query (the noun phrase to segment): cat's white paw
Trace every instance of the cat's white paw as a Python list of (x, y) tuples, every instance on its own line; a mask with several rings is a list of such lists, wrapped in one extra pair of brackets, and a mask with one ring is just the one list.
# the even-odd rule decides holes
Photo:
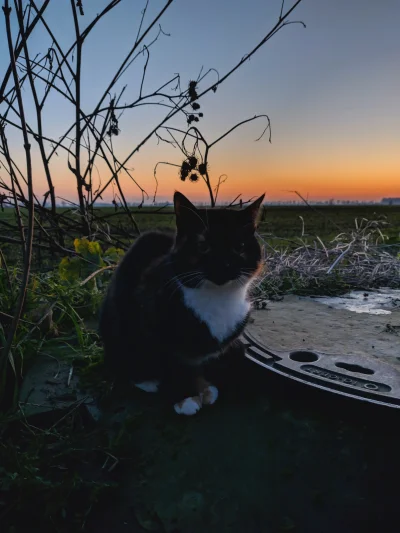
[(146, 381), (139, 383), (135, 383), (134, 386), (146, 392), (153, 393), (159, 392), (158, 391), (159, 385), (160, 385), (159, 381), (154, 380), (156, 381)]
[(203, 405), (210, 405), (214, 404), (218, 397), (218, 388), (213, 385), (208, 385), (203, 391), (201, 397), (202, 395), (202, 401)]
[(197, 413), (201, 409), (202, 405), (200, 397), (190, 397), (174, 405), (174, 409), (177, 414), (183, 414), (181, 415), (191, 416)]

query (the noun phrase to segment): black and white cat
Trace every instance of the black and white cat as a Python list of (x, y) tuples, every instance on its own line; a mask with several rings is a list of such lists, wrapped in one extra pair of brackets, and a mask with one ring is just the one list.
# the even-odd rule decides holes
[(182, 193), (176, 192), (174, 198), (177, 230), (176, 235), (158, 232), (148, 232), (139, 237), (125, 255), (114, 274), (104, 301), (100, 321), (100, 332), (105, 350), (105, 362), (114, 377), (133, 381), (136, 386), (148, 392), (156, 392), (159, 387), (169, 394), (178, 414), (193, 415), (203, 406), (213, 404), (218, 396), (218, 389), (206, 381), (203, 373), (206, 362), (230, 350), (246, 325), (250, 309), (248, 290), (261, 265), (261, 250), (255, 235), (257, 215), (264, 195), (244, 209), (222, 208), (196, 208)]

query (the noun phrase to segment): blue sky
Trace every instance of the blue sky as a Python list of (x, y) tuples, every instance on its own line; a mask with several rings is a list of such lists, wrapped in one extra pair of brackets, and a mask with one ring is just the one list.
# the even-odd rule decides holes
[[(303, 0), (289, 20), (302, 20), (308, 26), (291, 25), (283, 29), (221, 87), (201, 101), (204, 118), (200, 124), (203, 134), (211, 140), (239, 121), (266, 112), (272, 120), (273, 143), (269, 144), (266, 138), (254, 143), (263, 128), (261, 123), (253, 123), (239, 130), (216, 147), (210, 159), (214, 180), (224, 172), (230, 177), (222, 190), (222, 198), (228, 199), (240, 192), (249, 195), (265, 192), (270, 199), (289, 198), (293, 189), (316, 198), (376, 198), (400, 195), (399, 155), (400, 93), (400, 2), (396, 0)], [(171, 36), (162, 36), (152, 49), (144, 90), (152, 90), (179, 71), (183, 85), (197, 76), (201, 68), (215, 68), (222, 74), (232, 66), (262, 38), (274, 24), (279, 14), (281, 0), (214, 1), (175, 0), (161, 20), (162, 29)], [(90, 37), (84, 50), (83, 104), (88, 113), (134, 40), (144, 2), (123, 1), (99, 25)], [(143, 108), (125, 114), (121, 120), (122, 135), (114, 143), (122, 159), (160, 118), (160, 108)], [(180, 163), (179, 153), (168, 146), (159, 146), (153, 139), (131, 162), (136, 177), (151, 195), (154, 189), (153, 168), (158, 160)], [(52, 0), (45, 19), (56, 31), (61, 44), (69, 45), (73, 38), (70, 2), (66, 0)], [(45, 113), (46, 131), (51, 136), (58, 137), (73, 121), (73, 109), (54, 94)], [(159, 170), (160, 198), (168, 198), (176, 187), (199, 200), (206, 194), (203, 184), (181, 184), (174, 168), (164, 167)], [(127, 103), (137, 95), (143, 62), (142, 58), (125, 76), (118, 86), (128, 85), (124, 99)], [(63, 195), (73, 194), (74, 182), (61, 156), (54, 167), (59, 179), (57, 185)], [(83, 28), (108, 2), (84, 0), (85, 17), (79, 17)], [(38, 30), (32, 38), (30, 53), (45, 52), (51, 43), (43, 31)], [(146, 21), (160, 10), (166, 1), (150, 0)], [(132, 200), (139, 196), (126, 179), (127, 194)], [(3, 20), (0, 32), (0, 50), (6, 51)], [(25, 94), (28, 116), (34, 125), (31, 102)], [(7, 58), (3, 51), (0, 55), (0, 72), (6, 68)], [(43, 180), (41, 170), (37, 166), (37, 186), (41, 188)], [(14, 148), (18, 153), (20, 138), (14, 135)], [(106, 169), (98, 168), (103, 180), (108, 179)], [(184, 120), (177, 120), (174, 124), (184, 128)]]

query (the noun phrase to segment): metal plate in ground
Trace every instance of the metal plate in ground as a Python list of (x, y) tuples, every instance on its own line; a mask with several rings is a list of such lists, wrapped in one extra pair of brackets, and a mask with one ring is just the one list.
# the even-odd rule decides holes
[(270, 304), (267, 310), (254, 312), (253, 317), (254, 321), (248, 326), (242, 340), (246, 345), (246, 356), (258, 364), (277, 373), (312, 386), (354, 398), (387, 406), (400, 408), (400, 337), (397, 333), (397, 324), (400, 320), (400, 310), (396, 309), (389, 315), (371, 315), (365, 314), (361, 317), (353, 312), (341, 309), (333, 309), (316, 301), (292, 296), (283, 301)]

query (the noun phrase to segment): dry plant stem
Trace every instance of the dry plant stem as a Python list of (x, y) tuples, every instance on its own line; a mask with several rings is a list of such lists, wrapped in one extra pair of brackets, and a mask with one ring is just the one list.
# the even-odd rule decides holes
[(117, 267), (114, 265), (108, 265), (110, 266), (103, 267), (97, 270), (91, 274), (81, 282), (80, 281), (80, 286), (82, 286), (99, 274), (107, 270), (115, 269)]
[(26, 246), (24, 228), (22, 218), (19, 207), (15, 185), (19, 185), (18, 179), (16, 178), (13, 166), (9, 152), (7, 139), (4, 133), (4, 128), (0, 126), (0, 134), (4, 155), (7, 162), (9, 168), (8, 172), (11, 180), (11, 190), (14, 201), (16, 220), (17, 218), (17, 224), (20, 235), (22, 246), (23, 257), (25, 257), (26, 251)]
[[(286, 20), (301, 2), (303, 0), (297, 0), (294, 4), (284, 15), (280, 16), (279, 20), (263, 39), (245, 56), (229, 71), (217, 82), (210, 86), (198, 95), (198, 98), (200, 98), (222, 83), (228, 78), (248, 60), (271, 38), (281, 29), (287, 24)], [(170, 112), (139, 144), (135, 147), (125, 159), (121, 165), (121, 168), (128, 163), (131, 158), (155, 133), (159, 129), (169, 120), (183, 109), (189, 105), (188, 101)], [(98, 197), (107, 187), (111, 182), (113, 178), (108, 181), (106, 186), (102, 188), (101, 193), (96, 195), (94, 202)]]
[[(71, 76), (74, 77), (74, 72), (68, 61), (67, 61), (59, 44), (55, 36), (48, 25), (45, 20), (41, 15), (38, 15), (40, 19), (43, 25), (49, 34), (52, 40), (53, 45), (57, 50), (61, 57), (65, 63), (69, 71)], [(58, 68), (54, 74), (52, 82), (46, 87), (45, 94), (42, 100), (41, 104), (42, 108), (49, 93), (51, 86), (53, 86), (55, 78), (58, 76), (58, 69), (62, 73), (60, 62)], [(34, 10), (39, 14), (39, 11), (35, 4), (34, 0), (31, 0), (31, 5)], [(67, 83), (65, 83), (65, 79), (63, 75), (64, 82), (72, 97), (72, 94)]]
[(298, 191), (288, 191), (295, 193), (311, 210), (322, 216), (328, 220), (332, 224), (340, 231), (342, 231), (342, 229), (336, 222), (331, 219), (327, 217), (323, 214), (317, 209), (312, 206)]
[[(97, 142), (96, 149), (101, 151), (101, 153), (107, 165), (112, 172), (115, 172), (116, 165), (118, 164), (118, 161), (114, 155), (113, 150), (111, 145), (110, 149), (114, 162), (114, 169), (109, 161), (107, 156), (102, 146), (102, 142), (104, 141), (105, 133), (107, 122), (104, 120), (104, 127), (98, 138), (96, 134), (93, 127), (89, 126)], [(121, 186), (119, 180), (117, 173), (115, 173), (114, 178), (117, 185), (124, 208), (126, 213), (129, 217), (137, 233), (140, 234), (140, 230), (135, 220), (130, 211), (124, 194)], [(93, 204), (93, 199), (89, 207), (92, 208)]]
[(129, 209), (129, 207), (126, 201), (119, 179), (117, 175), (115, 175), (115, 181), (117, 185), (118, 190), (126, 213), (128, 215), (138, 234), (140, 234), (140, 230), (136, 222)]
[(210, 148), (219, 142), (239, 127), (247, 123), (251, 122), (260, 118), (267, 118), (267, 125), (261, 134), (256, 140), (256, 141), (260, 140), (268, 128), (270, 132), (269, 139), (270, 144), (272, 139), (271, 136), (271, 125), (270, 121), (269, 116), (265, 114), (260, 115), (256, 115), (253, 117), (244, 120), (238, 123), (231, 128), (210, 144), (209, 143), (209, 148)]
[[(174, 0), (169, 0), (167, 4), (149, 25), (145, 31), (140, 37), (138, 36), (133, 47), (123, 62), (107, 89), (104, 93), (94, 111), (85, 119), (95, 117), (102, 111), (108, 110), (108, 108), (100, 109), (102, 103), (120, 77), (132, 62), (135, 58), (131, 59), (138, 46), (161, 17), (172, 2)], [(122, 0), (114, 0), (95, 18), (82, 34), (82, 42), (87, 36), (89, 32), (102, 17), (110, 10), (118, 4)], [(134, 104), (127, 106), (123, 106), (123, 108), (133, 107), (141, 100), (157, 95), (171, 99), (168, 95), (162, 95), (159, 91), (174, 80), (171, 79), (167, 84), (163, 84), (159, 90), (152, 94), (144, 97), (140, 97)], [(49, 157), (51, 158), (58, 144), (62, 143), (75, 126), (73, 124), (62, 137), (55, 146)], [(67, 62), (67, 57), (75, 47), (76, 42), (67, 52), (63, 57), (63, 61), (60, 63)], [(86, 125), (82, 127), (81, 134), (83, 134), (86, 128), (90, 124), (86, 121)], [(114, 175), (110, 180), (107, 186), (114, 180)], [(120, 168), (125, 168), (124, 164), (120, 165)], [(150, 44), (154, 43), (158, 39), (156, 38)], [(139, 56), (138, 52), (135, 57)], [(91, 202), (93, 204), (95, 200)]]
[(71, 6), (73, 15), (76, 38), (76, 61), (75, 84), (75, 166), (74, 173), (76, 178), (78, 195), (84, 233), (88, 235), (90, 234), (90, 230), (87, 218), (87, 214), (83, 189), (84, 183), (81, 174), (81, 136), (82, 134), (80, 120), (81, 98), (81, 77), (82, 55), (82, 46), (83, 40), (80, 34), (77, 12), (74, 0), (71, 0)]
[[(106, 133), (106, 129), (109, 124), (111, 111), (112, 111), (111, 105), (110, 108), (107, 112), (105, 119), (104, 119), (102, 128), (99, 134), (96, 139), (96, 144), (91, 156), (87, 159), (89, 159), (87, 166), (83, 175), (83, 180), (86, 180), (86, 177), (93, 167), (97, 155), (101, 146), (101, 144), (104, 140)], [(93, 192), (92, 187), (91, 188), (91, 192)], [(95, 129), (93, 126), (93, 132)]]
[(215, 198), (215, 203), (217, 202), (219, 191), (221, 186), (228, 178), (229, 177), (225, 174), (221, 174), (223, 175), (219, 176), (217, 184), (214, 190)]
[[(260, 118), (267, 118), (267, 124), (260, 136), (255, 140), (258, 141), (263, 137), (267, 129), (269, 129), (269, 142), (271, 142), (271, 124), (268, 115), (262, 114), (246, 119), (236, 124), (212, 142), (208, 143), (200, 131), (197, 127), (190, 127), (186, 132), (180, 129), (166, 126), (165, 128), (173, 139), (172, 146), (178, 146), (186, 159), (191, 155), (192, 151), (185, 147), (187, 138), (194, 139), (194, 151), (199, 150), (199, 140), (203, 143), (205, 147), (204, 156), (202, 156), (202, 161), (206, 169), (205, 173), (202, 177), (208, 190), (211, 204), (211, 207), (215, 207), (220, 187), (226, 180), (228, 176), (224, 175), (220, 176), (217, 184), (213, 191), (208, 168), (209, 153), (212, 147), (217, 144), (238, 128), (247, 123), (252, 122)], [(172, 131), (177, 132), (183, 135), (182, 143), (178, 143)], [(154, 175), (156, 179), (156, 167), (160, 164), (174, 165), (171, 163), (160, 163), (155, 166)], [(166, 141), (158, 135), (158, 138), (166, 142), (171, 143), (170, 141)]]
[[(128, 63), (132, 56), (138, 48), (141, 43), (167, 10), (173, 2), (175, 0), (167, 0), (166, 4), (159, 12), (145, 30), (140, 37), (138, 36), (133, 47), (129, 52), (111, 81), (101, 97), (93, 113), (94, 116), (100, 111), (101, 105), (120, 77), (125, 69)], [(125, 164), (127, 161), (121, 165), (121, 169)], [(73, 0), (70, 1), (73, 3)]]
[[(264, 285), (267, 292), (280, 293), (283, 281), (285, 281), (285, 292), (287, 292), (287, 284), (292, 278), (293, 290), (326, 287), (325, 283), (334, 290), (351, 288), (365, 290), (381, 286), (396, 288), (400, 288), (400, 259), (384, 250), (385, 245), (377, 246), (377, 241), (382, 239), (382, 232), (379, 225), (385, 226), (382, 222), (372, 220), (355, 226), (355, 230), (338, 235), (330, 244), (323, 244), (318, 236), (313, 244), (299, 246), (295, 240), (285, 239), (291, 246), (283, 250), (274, 248), (265, 240), (263, 236), (257, 235), (269, 249), (266, 260), (266, 267), (265, 276), (259, 285)], [(332, 275), (334, 268), (338, 281)], [(269, 238), (278, 238), (269, 234)]]
[[(247, 54), (230, 70), (220, 79), (215, 83), (212, 84), (198, 95), (198, 99), (213, 90), (227, 79), (259, 50), (271, 38), (281, 29), (287, 24), (286, 20), (301, 2), (303, 0), (297, 0), (294, 4), (284, 15), (280, 16), (279, 20), (261, 41)], [(126, 165), (135, 153), (163, 126), (172, 118), (190, 104), (186, 101), (175, 108), (147, 135), (142, 140), (127, 156), (117, 169), (117, 172)], [(94, 202), (101, 196), (115, 178), (112, 176), (95, 196), (92, 202)]]
[(352, 245), (354, 241), (350, 242), (347, 249), (346, 249), (340, 254), (329, 268), (327, 271), (327, 274), (329, 274), (333, 271), (337, 264), (339, 264), (343, 257), (350, 252)]
[[(0, 136), (2, 144), (2, 153), (7, 162), (8, 169), (8, 173), (11, 179), (12, 188), (14, 187), (13, 197), (15, 202), (15, 196), (17, 193), (15, 187), (18, 189), (18, 192), (21, 197), (25, 197), (20, 184), (17, 178), (14, 168), (15, 167), (18, 171), (20, 173), (18, 168), (11, 156), (9, 151), (7, 137), (6, 139), (4, 128), (2, 124), (0, 127)], [(23, 174), (21, 177), (24, 179)], [(26, 180), (23, 181), (26, 183)]]
[(71, 409), (63, 416), (53, 424), (50, 428), (50, 430), (52, 430), (57, 426), (74, 412), (89, 398), (89, 396), (85, 396), (85, 397), (79, 400), (78, 400), (71, 405)]
[[(76, 46), (76, 42), (69, 48), (65, 54), (63, 52), (58, 42), (55, 38), (49, 27), (41, 15), (33, 0), (31, 0), (31, 4), (37, 13), (44, 26), (48, 32), (61, 56), (62, 60), (55, 71), (53, 80), (50, 84), (54, 89), (56, 87), (53, 82), (59, 71), (62, 72), (62, 65), (65, 63), (74, 80), (75, 76), (74, 72), (67, 59), (70, 54), (72, 53)], [(105, 15), (119, 4), (123, 0), (112, 0), (93, 20), (86, 28), (81, 35), (82, 40), (86, 39), (86, 38), (95, 26)], [(60, 145), (65, 148), (62, 143), (74, 128), (75, 124), (73, 124), (58, 141), (53, 141), (54, 148), (49, 155), (48, 160), (50, 160)]]
[[(10, 315), (4, 312), (0, 311), (0, 316), (1, 316), (11, 321), (13, 317)], [(20, 322), (24, 323), (31, 326), (35, 326), (35, 324), (33, 322), (21, 319), (20, 318)]]
[[(45, 0), (39, 11), (37, 9), (37, 14), (30, 24), (28, 26), (24, 32), (24, 36), (20, 43), (16, 47), (14, 53), (14, 63), (19, 56), (22, 50), (23, 46), (23, 41), (27, 40), (41, 18), (43, 14), (47, 8), (49, 4), (50, 0)], [(2, 83), (0, 87), (0, 99), (4, 96), (4, 92), (13, 70), (11, 61), (4, 76)], [(8, 2), (6, 2), (4, 7), (8, 6)]]
[(11, 279), (6, 260), (2, 251), (0, 247), (0, 253), (1, 267), (4, 268), (6, 275), (9, 288), (10, 292), (10, 295), (12, 292), (12, 284)]
[(242, 196), (242, 194), (238, 194), (234, 199), (228, 206), (229, 207), (230, 207), (234, 206), (236, 201)]
[[(22, 41), (25, 59), (26, 69), (34, 102), (37, 122), (37, 131), (38, 135), (35, 135), (35, 138), (38, 143), (43, 166), (45, 173), (48, 186), (48, 194), (50, 195), (51, 205), (51, 211), (54, 220), (56, 213), (56, 204), (54, 186), (52, 180), (43, 140), (42, 110), (37, 93), (30, 61), (29, 52), (26, 39), (22, 33)], [(18, 4), (19, 0), (14, 0), (14, 3), (20, 28), (24, 29), (24, 23), (22, 9)], [(62, 232), (59, 235), (59, 240), (63, 242)]]
[[(211, 183), (208, 170), (207, 169), (204, 178), (209, 194), (211, 203), (211, 207), (214, 208), (215, 206), (216, 198), (215, 200), (213, 192), (212, 190)], [(207, 146), (204, 159), (206, 165), (207, 165), (208, 159), (208, 154), (209, 150)]]
[[(10, 237), (2, 235), (0, 235), (0, 242), (16, 245), (23, 246), (23, 244), (20, 240)], [(41, 248), (42, 250), (46, 250), (50, 251), (51, 247), (47, 245), (36, 243), (32, 243), (32, 246), (36, 248)]]
[(36, 322), (28, 333), (18, 342), (17, 347), (22, 346), (23, 346), (24, 342), (32, 336), (32, 335), (39, 327), (50, 314), (53, 310), (57, 302), (53, 302), (45, 312), (41, 318)]
[[(73, 156), (74, 154), (69, 148), (61, 144), (61, 141), (57, 141), (44, 135), (43, 135), (41, 140), (51, 143), (57, 147), (55, 148), (60, 148), (68, 153)], [(1, 120), (17, 129), (22, 130), (21, 126), (7, 118), (3, 115), (1, 116)], [(35, 132), (28, 127), (29, 133), (34, 137), (36, 136)], [(47, 158), (47, 162), (49, 162), (51, 158), (51, 153)], [(15, 109), (12, 110), (18, 115), (18, 111)], [(6, 97), (4, 100), (7, 103), (9, 103)], [(24, 179), (24, 175), (21, 175), (21, 178)], [(19, 192), (22, 194), (22, 191)], [(10, 107), (11, 109), (11, 104)]]
[[(166, 215), (170, 216), (175, 214), (173, 210), (171, 211), (165, 211), (165, 207), (166, 208), (170, 206), (167, 204), (157, 209), (152, 210), (148, 210), (142, 209), (135, 211), (130, 211), (132, 215)], [(125, 213), (118, 212), (114, 212), (109, 214), (103, 215), (99, 218), (101, 221), (118, 216), (120, 216)]]
[[(5, 0), (5, 4), (3, 10), (5, 18), (8, 48), (10, 57), (10, 61), (17, 99), (21, 122), (26, 160), (29, 205), (28, 210), (28, 218), (27, 237), (24, 261), (23, 273), (21, 283), (20, 290), (12, 323), (8, 332), (7, 341), (2, 354), (2, 364), (9, 360), (12, 362), (11, 347), (17, 328), (24, 304), (28, 282), (31, 263), (34, 222), (34, 207), (33, 184), (32, 167), (30, 146), (26, 124), (24, 108), (21, 91), (19, 83), (15, 60), (12, 38), (10, 16), (11, 8), (8, 0)], [(25, 40), (24, 28), (20, 26), (21, 40)], [(19, 4), (22, 10), (22, 0), (19, 0)]]
[[(36, 140), (42, 158), (49, 189), (44, 195), (43, 206), (33, 193), (35, 208), (39, 213), (37, 228), (39, 233), (34, 243), (41, 250), (61, 251), (66, 249), (62, 241), (63, 236), (75, 236), (77, 232), (90, 236), (93, 228), (100, 241), (109, 242), (111, 231), (130, 239), (132, 232), (114, 224), (104, 224), (104, 217), (98, 215), (93, 208), (96, 201), (109, 186), (115, 183), (117, 190), (114, 199), (120, 201), (137, 234), (139, 229), (126, 201), (121, 181), (121, 169), (140, 188), (143, 202), (146, 194), (135, 180), (127, 164), (131, 157), (168, 121), (180, 112), (188, 116), (187, 108), (191, 103), (188, 90), (181, 91), (179, 74), (149, 94), (143, 94), (151, 46), (163, 32), (161, 27), (156, 37), (148, 43), (144, 42), (174, 0), (165, 0), (164, 5), (143, 30), (143, 25), (148, 2), (143, 10), (138, 33), (134, 42), (92, 112), (86, 114), (81, 108), (81, 77), (83, 44), (91, 31), (102, 18), (122, 1), (112, 0), (89, 24), (85, 30), (79, 29), (79, 5), (70, 0), (76, 41), (64, 52), (43, 15), (50, 0), (45, 0), (39, 9), (34, 0), (30, 0), (25, 13), (22, 8), (22, 0), (14, 0), (17, 10), (19, 26), (19, 36), (14, 47), (14, 69), (24, 69), (3, 100), (8, 106), (1, 120), (23, 131), (18, 95), (28, 84), (36, 109), (37, 131), (24, 121), (25, 133)], [(142, 105), (163, 105), (169, 110), (159, 125), (139, 143), (124, 161), (115, 155), (111, 135), (109, 140), (107, 130), (112, 124), (111, 115), (118, 125), (119, 116), (115, 116), (116, 110), (132, 109)], [(50, 161), (59, 147), (67, 151), (69, 168), (75, 176), (78, 195), (78, 208), (68, 216), (55, 210), (56, 198), (50, 172)], [(43, 107), (52, 89), (66, 98), (75, 109), (75, 120), (66, 133), (56, 140), (45, 136), (41, 122)], [(142, 54), (146, 57), (138, 96), (133, 103), (122, 105), (120, 100), (125, 88), (116, 97), (109, 94), (126, 71)], [(24, 196), (21, 185), (27, 184), (28, 180), (9, 155), (7, 160), (11, 176), (11, 186), (0, 182), (0, 187), (11, 193), (14, 186), (14, 209), (21, 203), (29, 210), (32, 201)], [(226, 79), (246, 61), (281, 28), (289, 23), (285, 21), (301, 0), (297, 0), (291, 9), (281, 16), (273, 28), (250, 53), (245, 56), (227, 73), (209, 86), (197, 98), (212, 90)], [(46, 55), (29, 57), (27, 39), (39, 21), (53, 42)], [(96, 191), (91, 177), (98, 157), (105, 162), (111, 174), (109, 181), (103, 187), (100, 181)], [(210, 199), (213, 205), (223, 181), (221, 177), (214, 192), (208, 170), (202, 177), (210, 193)], [(209, 148), (240, 125), (258, 117), (254, 117), (236, 125), (209, 146)], [(10, 64), (7, 80), (3, 80), (2, 91), (4, 95), (12, 68)], [(19, 125), (6, 117), (13, 112), (18, 119)], [(7, 235), (7, 242), (15, 242), (16, 232)], [(203, 80), (211, 70), (199, 74), (198, 83)], [(39, 87), (45, 85), (44, 96), (39, 96)], [(46, 155), (46, 142), (52, 143), (52, 147)], [(51, 200), (50, 210), (45, 206), (48, 196)], [(168, 103), (154, 102), (155, 98), (161, 98)], [(105, 100), (110, 95), (110, 105), (104, 106)], [(23, 58), (17, 59), (22, 51), (26, 52)], [(20, 217), (22, 222), (25, 215), (24, 209)], [(57, 227), (60, 231), (55, 243)], [(178, 93), (169, 95), (169, 89)], [(41, 245), (41, 239), (49, 246)], [(169, 86), (176, 82), (175, 89)], [(24, 230), (20, 236), (24, 240)], [(88, 156), (86, 161), (84, 150)]]
[[(75, 151), (75, 159), (79, 163), (75, 165), (78, 167), (78, 171), (70, 167), (77, 179), (78, 192), (81, 191), (81, 196), (79, 197), (80, 205), (83, 198), (83, 210), (85, 214), (85, 218), (84, 220), (87, 226), (85, 233), (90, 233), (90, 225), (87, 219), (88, 214), (87, 211), (83, 193), (83, 187), (87, 188), (87, 185), (85, 181), (86, 176), (91, 169), (99, 149), (101, 150), (101, 155), (113, 173), (114, 170), (108, 160), (107, 156), (102, 147), (102, 145), (105, 141), (105, 132), (107, 125), (107, 119), (112, 109), (111, 107), (107, 112), (108, 114), (103, 123), (103, 128), (99, 135), (97, 135), (94, 125), (92, 126), (87, 118), (80, 108), (77, 102), (80, 98), (80, 83), (78, 83), (79, 79), (80, 79), (81, 61), (77, 60), (77, 75), (72, 77), (77, 81), (77, 97), (74, 101), (73, 97), (64, 93), (56, 86), (51, 82), (49, 82), (35, 73), (35, 77), (39, 77), (43, 81), (47, 82), (47, 89), (51, 87), (59, 92), (74, 105), (78, 115), (82, 115), (82, 117), (86, 123), (85, 127), (89, 127), (91, 133), (96, 139), (96, 148), (92, 158), (89, 162), (83, 177), (81, 177), (79, 159), (77, 156), (77, 151)], [(48, 169), (48, 163), (51, 157), (54, 152), (52, 152), (48, 158), (45, 157), (42, 139), (43, 136), (41, 131), (39, 131), (39, 137), (35, 135), (36, 140), (41, 140), (43, 164)], [(127, 213), (129, 213), (129, 211), (125, 197), (117, 176), (115, 178), (124, 207)], [(131, 221), (134, 226), (139, 235), (140, 231), (133, 217), (129, 214)], [(79, 139), (79, 150), (81, 145), (82, 132), (80, 126), (79, 120), (78, 119), (75, 126), (79, 125), (80, 138)], [(49, 180), (49, 193), (52, 189), (52, 186), (50, 174), (48, 171)], [(111, 148), (109, 148), (115, 163), (119, 163), (115, 157)], [(93, 191), (91, 185), (89, 187), (88, 196), (93, 195)], [(64, 81), (65, 85), (69, 87), (61, 72), (60, 76)], [(43, 107), (44, 99), (41, 105), (37, 102), (37, 109)], [(75, 17), (76, 26), (75, 27), (77, 32), (79, 32), (79, 27), (77, 27), (77, 18)], [(81, 51), (81, 46), (80, 39), (76, 40), (79, 44)], [(139, 187), (143, 193), (143, 189), (133, 180)], [(63, 245), (61, 234), (60, 236), (60, 241)], [(34, 85), (32, 91), (35, 95)], [(69, 63), (66, 60), (66, 63), (69, 67)], [(57, 45), (60, 51), (62, 49)], [(78, 145), (75, 139), (75, 145)], [(48, 193), (46, 193), (45, 198), (46, 199)], [(128, 174), (130, 173), (125, 169)], [(92, 207), (92, 201), (90, 205)]]
[[(52, 214), (55, 216), (56, 212), (56, 206), (55, 191), (51, 176), (50, 170), (49, 166), (43, 141), (43, 132), (41, 110), (39, 103), (31, 70), (29, 68), (28, 73), (31, 86), (31, 91), (34, 99), (36, 112), (37, 116), (37, 122), (38, 134), (34, 136), (37, 143), (38, 143), (43, 165), (48, 186), (48, 194), (50, 195), (51, 209)], [(25, 53), (28, 58), (28, 48)], [(29, 64), (29, 60), (27, 60), (27, 69)], [(46, 196), (44, 202), (46, 201), (47, 195)]]

